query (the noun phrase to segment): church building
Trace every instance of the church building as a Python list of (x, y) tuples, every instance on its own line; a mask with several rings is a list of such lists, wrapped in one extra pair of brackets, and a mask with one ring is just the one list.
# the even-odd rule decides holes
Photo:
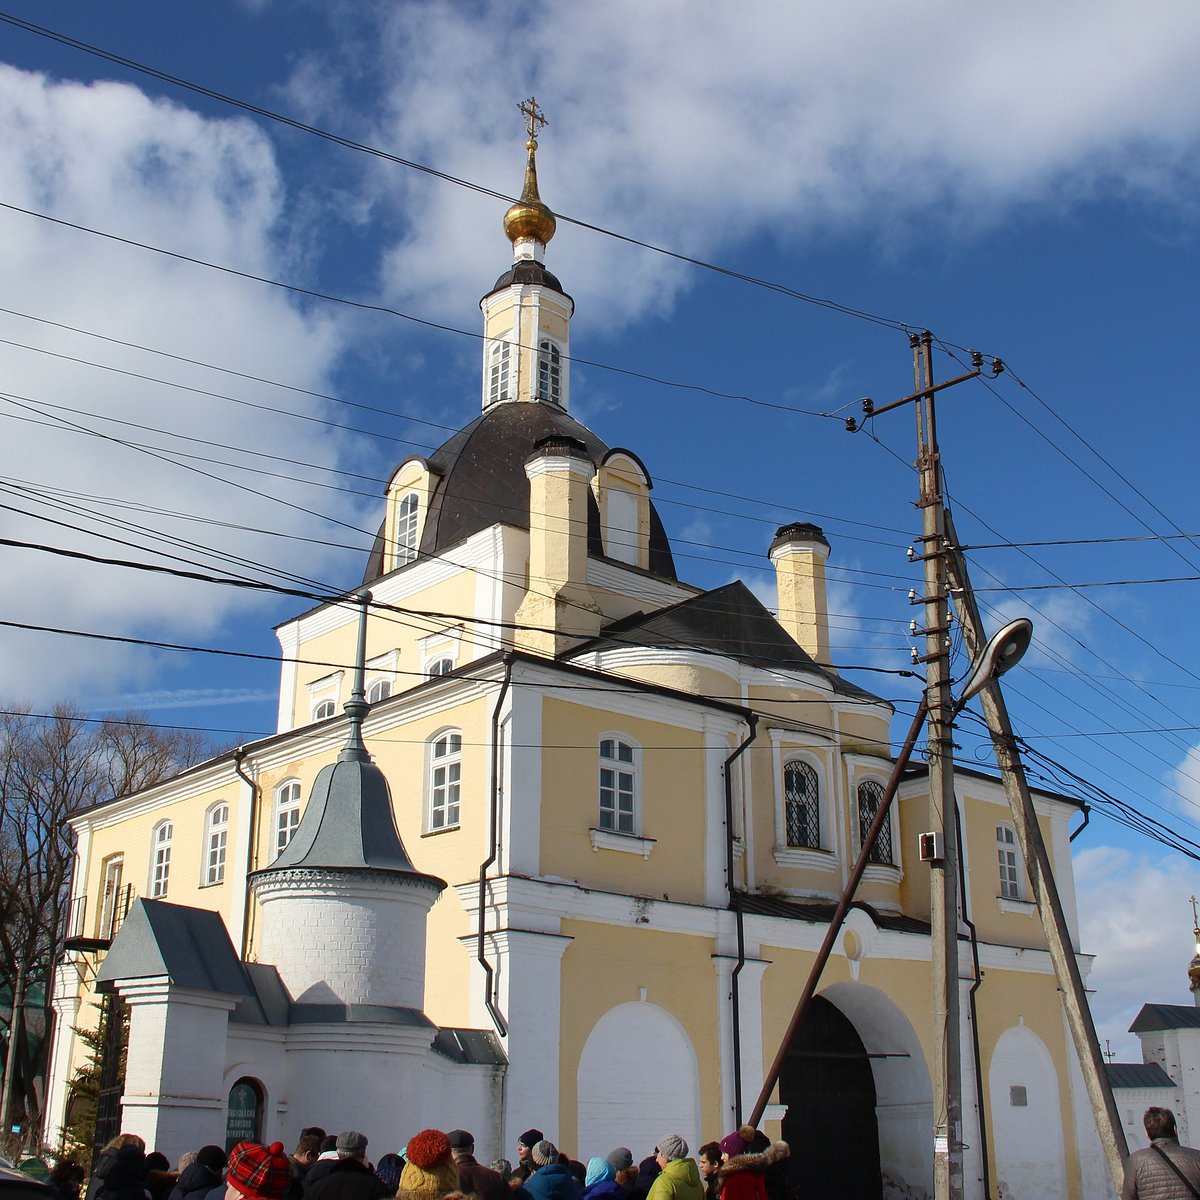
[[(361, 585), (280, 625), (278, 731), (154, 786), (78, 814), (71, 937), (57, 975), (47, 1137), (52, 1145), (71, 1105), (70, 1080), (89, 1052), (75, 1030), (120, 1007), (128, 1014), (128, 1062), (109, 1121), (169, 1155), (247, 1135), (292, 1146), (303, 1126), (364, 1130), (374, 1156), (398, 1148), (424, 1126), (472, 1129), (480, 1158), (514, 1157), (517, 1135), (533, 1126), (578, 1159), (628, 1145), (639, 1159), (675, 1129), (695, 1148), (734, 1129), (759, 1092), (892, 768), (890, 704), (842, 678), (830, 652), (825, 565), (833, 549), (820, 527), (796, 521), (760, 548), (777, 575), (774, 612), (740, 582), (705, 591), (682, 579), (654, 499), (654, 447), (611, 446), (571, 415), (571, 295), (545, 262), (556, 219), (539, 196), (532, 106), (523, 194), (503, 218), (513, 257), (481, 300), (483, 343), (478, 415), (434, 452), (396, 465)], [(808, 1017), (794, 1039), (762, 1128), (789, 1141), (808, 1196), (927, 1198), (934, 1189), (929, 869), (916, 847), (930, 823), (927, 772), (918, 766), (906, 773)], [(1109, 1188), (1001, 782), (961, 767), (954, 778), (963, 838), (961, 1007), (966, 1195), (1084, 1199)], [(1043, 790), (1034, 803), (1079, 952), (1069, 840), (1078, 802)]]

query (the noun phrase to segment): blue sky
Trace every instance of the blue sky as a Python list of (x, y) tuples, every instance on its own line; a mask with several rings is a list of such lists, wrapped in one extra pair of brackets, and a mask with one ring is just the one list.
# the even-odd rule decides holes
[[(955, 389), (938, 401), (941, 443), (959, 532), (969, 545), (1015, 544), (969, 555), (989, 621), (1026, 612), (1038, 627), (1035, 649), (1006, 685), (1019, 730), (1044, 755), (1188, 837), (1200, 836), (1200, 660), (1191, 631), (1200, 562), (1195, 511), (1195, 366), (1200, 13), (1192, 4), (1016, 3), (986, 14), (946, 2), (897, 5), (594, 5), (221, 3), (165, 6), (131, 1), (120, 6), (9, 4), (5, 11), (163, 71), (506, 194), (520, 188), (523, 132), (515, 104), (534, 92), (550, 117), (539, 160), (543, 196), (558, 213), (882, 318), (863, 320), (680, 262), (562, 220), (547, 259), (577, 303), (573, 353), (572, 377), (572, 409), (610, 444), (630, 446), (647, 462), (683, 575), (704, 586), (742, 577), (769, 599), (767, 548), (775, 525), (798, 518), (818, 521), (830, 537), (834, 652), (841, 662), (882, 669), (854, 677), (909, 710), (907, 596), (920, 579), (904, 553), (917, 529), (912, 417), (897, 411), (852, 437), (840, 422), (863, 395), (881, 404), (911, 390), (911, 358), (901, 322), (1004, 359), (1013, 373)], [(436, 445), (479, 410), (478, 300), (509, 261), (501, 201), (271, 122), (10, 25), (0, 25), (0, 202), (163, 249), (456, 328), (463, 334), (301, 296), (0, 208), (0, 351), (5, 365), (3, 536), (119, 557), (147, 555), (94, 537), (94, 515), (115, 513), (141, 527), (113, 534), (144, 547), (147, 527), (231, 554), (337, 589), (353, 584), (380, 511), (379, 481), (406, 454)], [(1185, 1002), (1195, 862), (1097, 814), (1075, 846), (1086, 949), (1104, 949), (1093, 977), (1101, 1032), (1131, 1056), (1123, 1030), (1143, 999)], [(68, 698), (94, 714), (134, 705), (158, 721), (216, 727), (225, 741), (271, 730), (276, 671), (269, 665), (0, 630), (0, 661), (12, 699), (40, 706)], [(294, 603), (6, 549), (0, 601), (6, 620), (273, 654), (271, 626), (297, 610)], [(790, 411), (639, 380), (604, 366), (790, 407)], [(986, 757), (969, 717), (959, 733), (964, 760)], [(170, 552), (214, 565), (194, 544)], [(938, 377), (960, 369), (940, 352)]]

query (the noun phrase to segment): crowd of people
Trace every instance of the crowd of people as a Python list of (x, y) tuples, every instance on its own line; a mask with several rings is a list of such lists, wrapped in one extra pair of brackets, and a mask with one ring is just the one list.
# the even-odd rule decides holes
[(281, 1143), (239, 1142), (228, 1154), (218, 1145), (206, 1145), (183, 1155), (173, 1169), (164, 1155), (147, 1151), (141, 1137), (121, 1133), (99, 1155), (82, 1197), (83, 1172), (76, 1167), (57, 1189), (62, 1200), (388, 1200), (613, 1200), (787, 1200), (786, 1142), (773, 1142), (760, 1132), (746, 1125), (720, 1140), (704, 1144), (694, 1159), (683, 1136), (669, 1133), (658, 1140), (652, 1153), (636, 1162), (632, 1150), (622, 1146), (584, 1161), (563, 1153), (537, 1129), (526, 1130), (517, 1141), (515, 1162), (499, 1158), (486, 1165), (476, 1160), (473, 1134), (465, 1130), (426, 1129), (414, 1135), (402, 1149), (370, 1159), (367, 1136), (353, 1129), (330, 1135), (318, 1127), (305, 1128), (290, 1155)]

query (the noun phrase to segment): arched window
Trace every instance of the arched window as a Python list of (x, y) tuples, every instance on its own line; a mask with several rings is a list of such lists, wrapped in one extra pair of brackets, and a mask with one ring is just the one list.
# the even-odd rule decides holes
[[(859, 830), (860, 844), (865, 839), (884, 796), (884, 787), (876, 780), (866, 780), (859, 784), (857, 791), (859, 816)], [(890, 820), (885, 820), (880, 829), (875, 843), (868, 857), (868, 862), (877, 864), (894, 865), (894, 856), (891, 824)]]
[(459, 825), (460, 803), (462, 735), (459, 731), (449, 731), (438, 736), (430, 745), (428, 827), (431, 831), (455, 827)]
[(555, 343), (548, 339), (542, 339), (539, 344), (538, 373), (538, 398), (561, 405), (561, 351)]
[(432, 661), (427, 668), (428, 677), (432, 678), (449, 674), (454, 668), (454, 663), (452, 658), (446, 657), (442, 657)]
[(627, 834), (637, 834), (637, 799), (638, 767), (636, 749), (632, 744), (616, 737), (602, 738), (599, 744), (599, 829)]
[(784, 766), (784, 802), (787, 846), (820, 848), (820, 813), (819, 780), (816, 770), (807, 762), (791, 761)]
[(150, 894), (152, 898), (161, 898), (166, 896), (168, 891), (173, 826), (170, 821), (164, 821), (155, 828), (152, 840), (152, 862)]
[(331, 699), (321, 700), (314, 708), (313, 713), (313, 720), (322, 720), (327, 719), (333, 716), (335, 712), (335, 702)]
[(204, 868), (204, 885), (212, 885), (222, 883), (224, 879), (229, 825), (229, 805), (219, 804), (209, 810), (207, 822), (205, 863)]
[(419, 504), (419, 498), (416, 492), (409, 492), (401, 500), (398, 507), (396, 529), (396, 567), (403, 566), (413, 561), (417, 555), (417, 535)]
[(1013, 900), (1021, 900), (1020, 876), (1016, 836), (1013, 829), (1005, 825), (999, 825), (996, 829), (999, 869), (1000, 897), (1004, 899)]
[(507, 341), (500, 341), (493, 344), (490, 354), (488, 404), (509, 399), (511, 352), (511, 344)]
[(291, 780), (281, 784), (276, 790), (275, 799), (274, 846), (275, 858), (286, 849), (300, 822), (301, 816), (301, 785), (297, 780)]
[(390, 697), (392, 693), (392, 684), (390, 680), (386, 679), (377, 679), (371, 683), (367, 691), (367, 701), (373, 704), (386, 699)]

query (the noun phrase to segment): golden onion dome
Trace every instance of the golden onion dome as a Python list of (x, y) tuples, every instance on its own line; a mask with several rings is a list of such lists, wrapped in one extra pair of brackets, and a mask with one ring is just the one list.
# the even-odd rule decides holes
[(530, 136), (526, 144), (528, 155), (526, 172), (521, 199), (510, 207), (504, 216), (504, 231), (514, 247), (519, 240), (533, 239), (544, 244), (550, 241), (556, 231), (556, 220), (550, 209), (541, 201), (538, 191), (535, 156), (537, 147), (537, 140)]

